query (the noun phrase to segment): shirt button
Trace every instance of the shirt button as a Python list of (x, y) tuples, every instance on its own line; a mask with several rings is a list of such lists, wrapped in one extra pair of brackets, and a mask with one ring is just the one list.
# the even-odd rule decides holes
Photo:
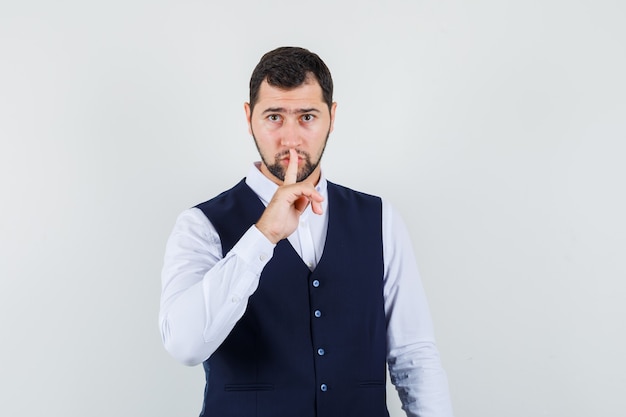
[(325, 384), (321, 384), (320, 387), (321, 391), (326, 392), (328, 389), (327, 385)]
[(259, 260), (262, 262), (266, 261), (267, 259), (267, 255), (265, 254), (260, 254), (259, 256)]
[(317, 352), (319, 356), (323, 356), (325, 354), (325, 350), (323, 348), (319, 348), (317, 351)]
[(315, 310), (314, 314), (317, 318), (321, 317), (322, 314), (320, 310)]
[(233, 296), (231, 299), (231, 300), (233, 303), (237, 303), (241, 301), (241, 298), (238, 296)]
[(314, 288), (315, 286), (316, 288), (319, 287), (320, 283), (318, 280), (313, 280), (312, 284)]

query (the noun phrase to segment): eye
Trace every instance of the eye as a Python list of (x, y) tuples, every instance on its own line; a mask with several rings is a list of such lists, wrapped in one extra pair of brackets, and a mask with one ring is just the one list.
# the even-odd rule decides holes
[(310, 122), (314, 120), (315, 118), (315, 116), (311, 114), (304, 114), (301, 118), (302, 120), (306, 122)]
[(277, 122), (281, 120), (281, 116), (277, 114), (271, 114), (267, 117), (269, 121), (273, 122)]

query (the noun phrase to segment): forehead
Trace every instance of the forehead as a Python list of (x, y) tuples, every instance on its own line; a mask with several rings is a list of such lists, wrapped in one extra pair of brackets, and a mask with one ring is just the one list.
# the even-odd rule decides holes
[(280, 103), (282, 108), (292, 102), (296, 105), (308, 104), (317, 106), (321, 104), (325, 104), (321, 87), (315, 79), (308, 78), (305, 82), (299, 86), (289, 89), (283, 89), (269, 84), (265, 79), (260, 86), (257, 102), (255, 106), (274, 107)]

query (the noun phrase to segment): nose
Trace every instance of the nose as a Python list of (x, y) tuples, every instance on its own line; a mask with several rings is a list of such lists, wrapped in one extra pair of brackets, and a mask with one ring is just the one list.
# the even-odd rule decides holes
[(298, 122), (293, 120), (289, 120), (284, 123), (281, 129), (281, 145), (287, 148), (297, 148), (301, 143), (301, 139), (300, 135)]

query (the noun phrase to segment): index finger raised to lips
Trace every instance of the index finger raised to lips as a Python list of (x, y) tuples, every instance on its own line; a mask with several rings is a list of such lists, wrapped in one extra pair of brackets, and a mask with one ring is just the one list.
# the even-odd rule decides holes
[(288, 166), (286, 170), (285, 175), (284, 184), (294, 184), (297, 182), (298, 162), (298, 157), (297, 153), (295, 149), (289, 149), (290, 155)]

